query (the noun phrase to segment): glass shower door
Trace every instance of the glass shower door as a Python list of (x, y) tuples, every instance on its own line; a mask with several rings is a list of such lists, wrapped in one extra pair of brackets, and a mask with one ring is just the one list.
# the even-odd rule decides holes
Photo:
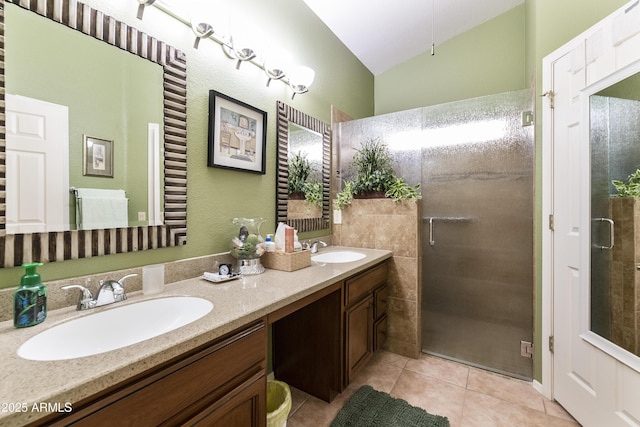
[(424, 142), (422, 150), (423, 237), (422, 346), (424, 352), (459, 361), (513, 376), (530, 379), (532, 375), (532, 358), (522, 356), (523, 344), (533, 340), (533, 126), (523, 126), (522, 112), (530, 109), (531, 102), (529, 90), (492, 96), (424, 109)]

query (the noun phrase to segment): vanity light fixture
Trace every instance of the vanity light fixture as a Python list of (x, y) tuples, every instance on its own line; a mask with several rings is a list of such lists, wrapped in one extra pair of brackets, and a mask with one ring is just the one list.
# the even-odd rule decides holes
[(236, 67), (237, 71), (239, 69), (241, 64), (245, 61), (249, 61), (253, 60), (256, 56), (255, 52), (252, 48), (248, 47), (238, 48), (240, 47), (235, 46), (233, 42), (233, 38), (231, 37), (232, 48), (236, 58), (237, 58)]
[(282, 49), (277, 47), (271, 47), (267, 49), (262, 62), (264, 70), (268, 78), (266, 86), (269, 87), (271, 80), (282, 80), (286, 75), (285, 69), (289, 69), (292, 61), (289, 53)]
[(139, 6), (138, 5), (137, 18), (142, 20), (143, 16), (145, 7), (148, 6), (152, 5), (155, 1), (156, 0), (138, 0)]
[(176, 5), (171, 5), (169, 0), (135, 0), (139, 3), (137, 18), (142, 20), (145, 7), (152, 5), (191, 28), (196, 37), (193, 47), (197, 49), (201, 40), (207, 38), (220, 44), (224, 53), (231, 59), (236, 60), (236, 69), (239, 69), (243, 62), (249, 62), (263, 69), (268, 77), (267, 87), (272, 80), (281, 80), (293, 90), (292, 100), (298, 94), (306, 93), (313, 82), (316, 73), (310, 67), (300, 66), (289, 72), (285, 71), (289, 68), (290, 61), (281, 61), (280, 58), (259, 59), (255, 49), (242, 42), (237, 42), (232, 35), (223, 35), (214, 31), (213, 26), (200, 18), (188, 19), (184, 18), (185, 13), (178, 12)]
[(293, 92), (291, 100), (293, 100), (296, 94), (301, 94), (306, 93), (313, 82), (315, 75), (315, 71), (309, 67), (305, 66), (300, 66), (294, 69), (289, 78), (289, 84)]
[(271, 80), (279, 80), (285, 77), (286, 74), (285, 74), (284, 70), (277, 68), (269, 68), (265, 63), (264, 68), (264, 70), (268, 77), (267, 81), (266, 86), (269, 87)]
[(237, 60), (236, 65), (236, 69), (239, 69), (242, 62), (247, 61), (252, 61), (256, 56), (255, 51), (251, 48), (236, 48), (237, 43), (234, 40), (233, 36), (224, 37), (220, 42), (224, 53), (231, 59)]
[(198, 48), (200, 40), (204, 38), (208, 38), (214, 34), (214, 29), (212, 25), (205, 22), (197, 22), (197, 19), (191, 19), (191, 26), (192, 30), (196, 36), (193, 48), (197, 49)]

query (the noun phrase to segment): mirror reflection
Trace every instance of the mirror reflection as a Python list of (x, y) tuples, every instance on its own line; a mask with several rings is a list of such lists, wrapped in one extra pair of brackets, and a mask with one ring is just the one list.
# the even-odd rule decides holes
[[(54, 109), (61, 113), (53, 122), (69, 123), (67, 137), (60, 140), (72, 143), (55, 145), (59, 151), (69, 150), (67, 154), (53, 153), (62, 159), (68, 158), (68, 167), (61, 167), (53, 179), (59, 188), (50, 193), (62, 195), (52, 220), (41, 215), (54, 197), (42, 197), (44, 185), (23, 191), (22, 185), (29, 180), (44, 180), (45, 156), (40, 153), (29, 155), (22, 151), (28, 146), (18, 137), (18, 147), (8, 145), (4, 133), (0, 135), (0, 151), (8, 151), (8, 156), (0, 156), (0, 183), (3, 187), (19, 187), (6, 190), (6, 210), (0, 213), (0, 267), (17, 266), (31, 261), (53, 262), (182, 245), (186, 243), (187, 128), (186, 123), (187, 83), (186, 58), (184, 53), (100, 11), (65, 0), (27, 2), (19, 0), (0, 0), (0, 39), (0, 55), (4, 62), (0, 75), (4, 82), (0, 87), (0, 99), (8, 99), (6, 88), (14, 92), (15, 71), (11, 71), (11, 62), (17, 58), (36, 62), (38, 55), (19, 52), (5, 54), (5, 44), (16, 41), (38, 43), (57, 36), (50, 32), (66, 29), (76, 36), (68, 42), (74, 57), (82, 62), (79, 44), (85, 39), (112, 47), (119, 53), (131, 56), (141, 64), (149, 62), (157, 71), (145, 70), (143, 80), (162, 74), (161, 84), (148, 88), (139, 78), (121, 77), (139, 66), (120, 63), (120, 69), (111, 76), (99, 59), (91, 57), (95, 68), (82, 71), (66, 62), (73, 60), (58, 54), (58, 49), (67, 42), (56, 43), (48, 54), (49, 60), (39, 65), (27, 65), (26, 74), (29, 78), (26, 84), (16, 80), (16, 85), (41, 86), (61, 96), (71, 94), (85, 102), (88, 115), (76, 124), (72, 119), (77, 109), (66, 100), (45, 101), (41, 99), (43, 92), (9, 95), (63, 107)], [(106, 225), (99, 216), (100, 224), (77, 230), (72, 217), (78, 207), (72, 204), (71, 187), (92, 191), (117, 192), (127, 203), (126, 226)], [(41, 137), (48, 131), (44, 124), (9, 112), (5, 119), (7, 131), (24, 138)], [(146, 169), (143, 182), (149, 182), (141, 202), (132, 187), (124, 182), (112, 188), (104, 183), (117, 181), (135, 169)], [(81, 83), (93, 73), (122, 78), (120, 87), (104, 89), (103, 82), (88, 85)], [(162, 115), (147, 116), (147, 110), (158, 111), (123, 94), (129, 91), (143, 97), (162, 100)], [(30, 31), (26, 37), (11, 33), (19, 19), (14, 13), (23, 13), (27, 19), (42, 19), (36, 24), (22, 25)], [(59, 70), (74, 82), (61, 90), (61, 83), (51, 78)], [(40, 232), (44, 224), (55, 224), (64, 231)], [(12, 222), (20, 226), (8, 233), (7, 218), (13, 215)], [(100, 214), (113, 211), (103, 205), (92, 209)], [(44, 68), (46, 74), (42, 77), (32, 75), (36, 68)], [(122, 114), (130, 104), (134, 106), (133, 116)], [(117, 105), (107, 104), (106, 99), (113, 95), (117, 98)], [(144, 142), (134, 150), (129, 144), (139, 139)], [(132, 129), (144, 122), (140, 136)], [(41, 27), (46, 29), (38, 36), (34, 36), (33, 31)], [(0, 114), (5, 115), (5, 102), (0, 104)], [(111, 120), (122, 116), (121, 123)], [(93, 121), (95, 115), (105, 121)], [(76, 126), (84, 127), (79, 131), (74, 130)], [(124, 133), (116, 133), (124, 126)], [(5, 80), (5, 67), (9, 70)]]
[(329, 125), (281, 102), (278, 102), (278, 149), (277, 206), (276, 221), (287, 223), (302, 232), (329, 228), (330, 132)]
[(161, 155), (163, 119), (163, 68), (159, 65), (12, 4), (6, 4), (5, 30), (7, 34), (5, 46), (6, 69), (7, 159), (7, 234), (156, 225), (162, 224), (162, 160)]
[(591, 330), (622, 348), (640, 357), (640, 75), (633, 75), (591, 96), (590, 101), (591, 185)]
[(318, 133), (290, 122), (289, 126), (288, 149), (288, 165), (289, 170), (288, 187), (289, 199), (287, 209), (287, 215), (289, 219), (322, 218), (322, 179), (323, 157), (323, 146), (322, 135)]

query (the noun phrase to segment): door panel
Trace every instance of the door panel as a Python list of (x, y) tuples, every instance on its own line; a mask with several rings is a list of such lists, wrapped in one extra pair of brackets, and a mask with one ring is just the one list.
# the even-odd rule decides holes
[[(553, 226), (543, 231), (543, 240), (548, 238), (551, 243), (544, 256), (550, 258), (542, 275), (551, 279), (542, 287), (551, 293), (552, 314), (544, 322), (552, 320), (553, 352), (550, 356), (551, 366), (542, 366), (552, 371), (550, 388), (552, 396), (584, 426), (640, 426), (638, 403), (640, 399), (640, 373), (635, 367), (638, 363), (608, 341), (592, 332), (591, 302), (600, 295), (592, 292), (591, 283), (608, 271), (608, 264), (595, 258), (591, 261), (594, 239), (602, 246), (606, 246), (607, 236), (593, 220), (606, 215), (607, 211), (591, 210), (591, 183), (602, 179), (607, 186), (609, 178), (599, 176), (597, 170), (592, 176), (592, 167), (599, 167), (599, 160), (591, 160), (589, 101), (589, 95), (615, 70), (640, 58), (640, 52), (637, 48), (628, 49), (623, 45), (633, 46), (637, 43), (634, 29), (624, 41), (618, 37), (612, 19), (625, 13), (624, 8), (544, 59), (545, 90), (552, 95), (542, 105), (548, 112), (543, 123), (543, 145), (550, 147), (543, 161), (551, 166), (543, 180), (549, 183), (545, 205), (553, 216)], [(625, 17), (625, 25), (637, 19)], [(600, 254), (603, 249), (597, 248), (596, 253)], [(640, 18), (636, 22), (640, 31)]]
[(69, 218), (68, 107), (21, 96), (6, 94), (6, 108), (7, 124), (6, 128), (7, 170), (7, 207), (6, 226), (8, 234), (46, 232), (52, 230), (69, 230)]

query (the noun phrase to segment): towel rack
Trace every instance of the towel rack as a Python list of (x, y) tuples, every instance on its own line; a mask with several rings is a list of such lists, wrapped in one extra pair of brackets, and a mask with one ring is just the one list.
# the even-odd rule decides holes
[[(78, 192), (79, 188), (75, 187), (71, 186), (73, 187), (69, 187), (69, 192), (74, 194), (77, 198), (78, 195)], [(126, 196), (126, 191), (121, 189), (118, 191), (123, 191), (125, 194)]]

